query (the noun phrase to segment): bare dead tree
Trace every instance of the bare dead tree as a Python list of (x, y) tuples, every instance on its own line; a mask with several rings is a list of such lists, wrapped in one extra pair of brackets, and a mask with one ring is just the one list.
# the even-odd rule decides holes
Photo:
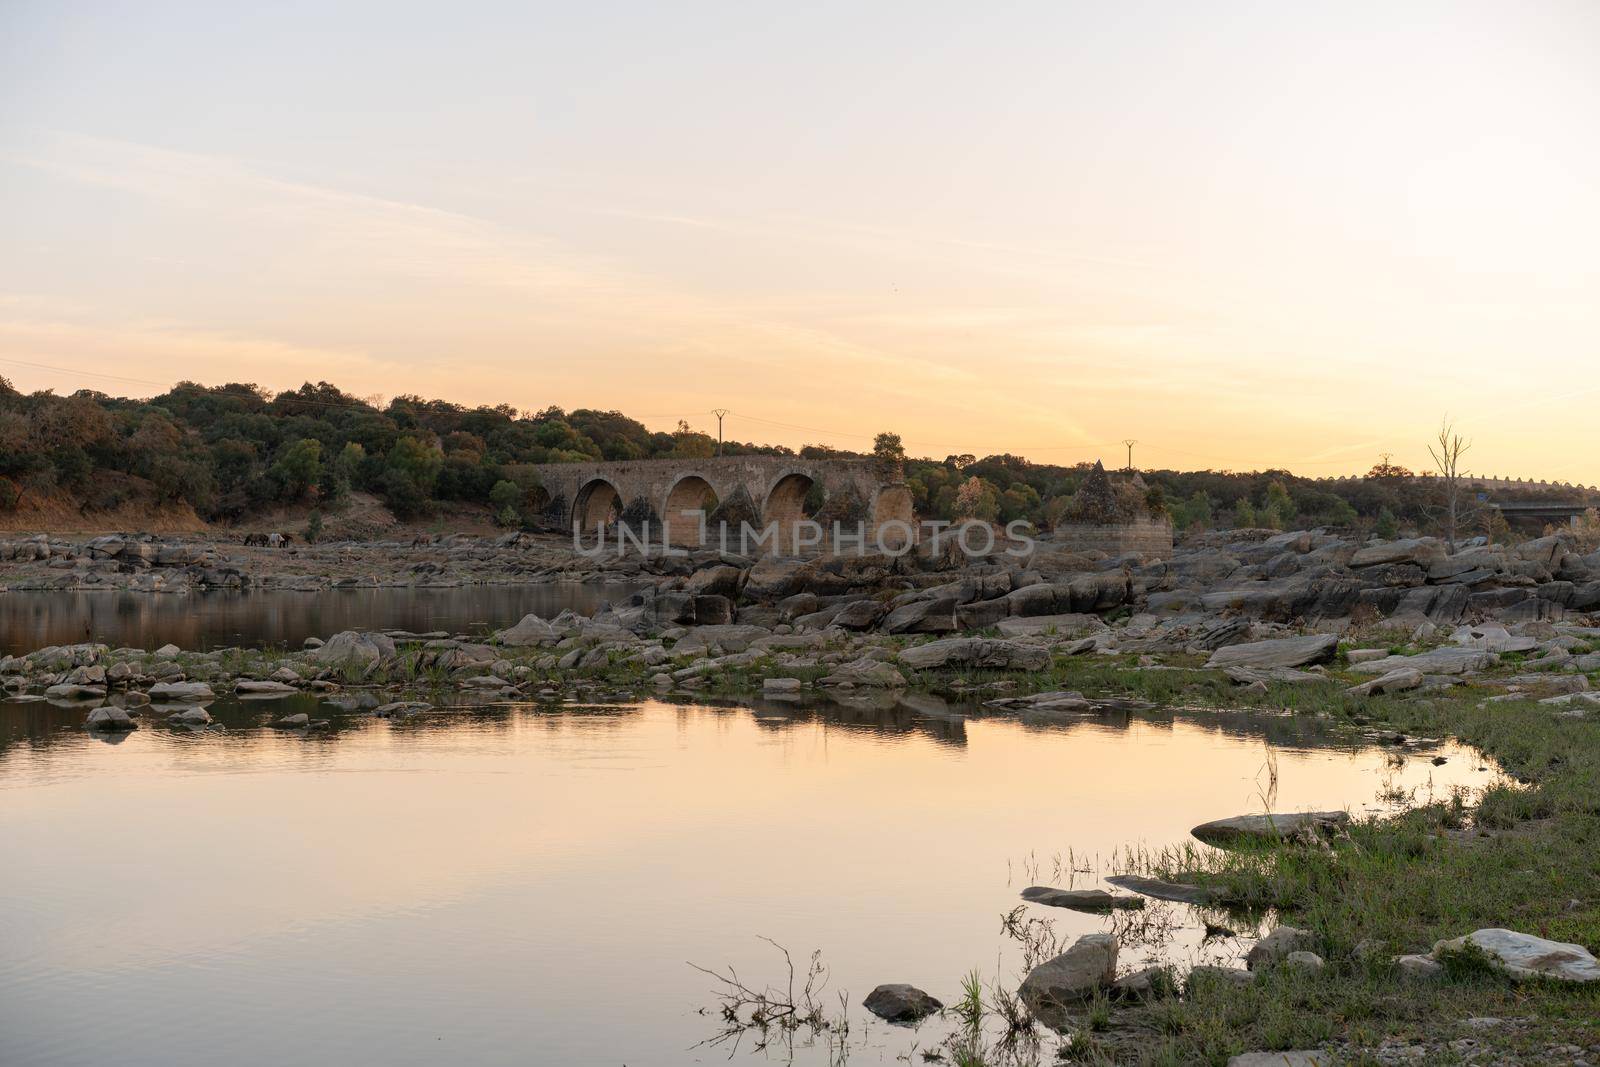
[(1447, 417), (1442, 423), (1435, 442), (1429, 445), (1429, 450), (1440, 478), (1444, 498), (1446, 539), (1451, 551), (1455, 551), (1455, 540), (1461, 505), (1461, 457), (1471, 448), (1471, 442), (1464, 440), (1455, 430), (1454, 425)]

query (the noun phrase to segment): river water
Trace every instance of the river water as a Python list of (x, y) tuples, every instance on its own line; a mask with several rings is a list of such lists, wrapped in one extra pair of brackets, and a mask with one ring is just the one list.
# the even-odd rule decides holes
[[(912, 1031), (870, 1020), (858, 1002), (878, 982), (913, 982), (951, 1004), (968, 971), (1014, 987), (1022, 964), (1000, 921), (1027, 884), (1097, 886), (1121, 848), (1182, 843), (1196, 822), (1249, 811), (1352, 807), (1487, 783), (1493, 773), (1471, 753), (1449, 745), (1399, 753), (1321, 734), (1315, 720), (1226, 714), (1098, 715), (1049, 726), (963, 715), (926, 698), (875, 708), (724, 707), (649, 702), (633, 706), (503, 705), (394, 723), (301, 695), (271, 704), (219, 701), (210, 708), (228, 732), (187, 732), (152, 724), (113, 740), (83, 732), (83, 711), (39, 702), (0, 704), (0, 1062), (8, 1065), (378, 1063), (664, 1065), (787, 1062), (787, 1052), (701, 1043), (718, 1033), (711, 979), (688, 965), (733, 966), (751, 984), (783, 980), (783, 960), (763, 937), (790, 948), (800, 966), (814, 949), (829, 968), (826, 1002), (847, 990), (853, 1063), (895, 1063), (939, 1042), (939, 1022)], [(1121, 966), (1237, 959), (1248, 939), (1202, 942), (1199, 913), (1177, 904), (1114, 919), (1028, 905), (1025, 914), (1052, 922), (1063, 939), (1133, 921)], [(265, 729), (267, 719), (299, 709), (332, 719), (331, 731), (306, 735)], [(800, 1042), (793, 1062), (829, 1064), (827, 1050)]]
[(78, 592), (40, 591), (0, 592), (0, 654), (23, 654), (44, 646), (94, 641), (110, 646), (155, 649), (169, 642), (192, 652), (223, 646), (257, 647), (278, 646), (298, 647), (306, 637), (325, 637), (345, 629), (399, 629), (417, 632), (480, 633), (514, 624), (530, 611), (548, 619), (567, 609), (590, 616), (603, 604), (624, 602), (635, 587), (626, 584), (570, 582), (516, 585), (477, 585), (449, 588), (373, 588), (299, 592), (277, 591), (215, 591), (173, 595), (111, 591)]

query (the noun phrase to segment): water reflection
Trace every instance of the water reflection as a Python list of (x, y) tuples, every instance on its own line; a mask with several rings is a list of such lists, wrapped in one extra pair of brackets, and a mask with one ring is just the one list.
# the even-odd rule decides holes
[(588, 616), (604, 603), (623, 603), (634, 589), (625, 584), (564, 582), (532, 585), (345, 589), (311, 592), (217, 590), (178, 596), (121, 592), (0, 592), (0, 654), (22, 654), (44, 646), (94, 641), (114, 647), (157, 648), (169, 642), (192, 652), (222, 647), (299, 646), (307, 636), (325, 637), (345, 629), (401, 629), (416, 632), (483, 632), (513, 624), (530, 611), (549, 618), (568, 608)]
[[(1435, 790), (1488, 778), (1461, 750), (1402, 754), (1402, 766), (1315, 721), (1197, 712), (1087, 714), (1075, 722), (1032, 726), (919, 696), (880, 706), (762, 702), (753, 708), (686, 703), (485, 706), (397, 722), (372, 719), (363, 707), (300, 696), (263, 705), (220, 699), (209, 708), (227, 732), (181, 732), (150, 723), (112, 745), (81, 731), (82, 709), (0, 702), (0, 853), (8, 862), (0, 898), (0, 1062), (166, 1064), (245, 1062), (695, 1063), (720, 1061), (723, 1052), (694, 1049), (715, 1027), (694, 1009), (708, 1002), (707, 982), (685, 960), (775, 980), (769, 936), (803, 959), (816, 947), (831, 970), (829, 995), (847, 989), (863, 1062), (891, 1062), (927, 1037), (869, 1023), (857, 1004), (874, 984), (909, 980), (951, 1004), (967, 971), (1015, 982), (1026, 949), (1000, 927), (1033, 882), (1095, 886), (1123, 847), (1180, 842), (1198, 821), (1254, 810), (1266, 741), (1278, 741), (1278, 810), (1371, 805), (1386, 781)], [(1124, 951), (1124, 968), (1160, 952), (1186, 960), (1231, 959), (1243, 942), (1206, 934), (1194, 909), (1154, 902), (1145, 912), (1104, 916), (1025, 906), (1060, 942), (1115, 925), (1140, 943)], [(327, 732), (269, 730), (264, 723), (294, 710), (331, 721)], [(820, 1048), (796, 1050), (797, 1062), (828, 1062)], [(81, 1025), (85, 1003), (95, 1004), (96, 1026)]]

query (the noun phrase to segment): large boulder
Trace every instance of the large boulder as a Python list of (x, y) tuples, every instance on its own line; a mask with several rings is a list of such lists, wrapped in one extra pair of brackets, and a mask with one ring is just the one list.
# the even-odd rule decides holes
[(1051, 656), (1048, 649), (1015, 641), (964, 637), (939, 640), (905, 649), (897, 657), (903, 666), (918, 670), (948, 667), (969, 667), (1016, 670), (1044, 670), (1050, 666)]
[(1395, 540), (1358, 549), (1352, 556), (1348, 565), (1354, 568), (1359, 568), (1398, 563), (1415, 563), (1425, 568), (1446, 555), (1446, 547), (1442, 542), (1433, 538)]
[(815, 568), (812, 564), (801, 559), (778, 557), (769, 557), (758, 560), (745, 576), (744, 593), (753, 599), (772, 600), (784, 598), (800, 591)]
[(1115, 980), (1118, 944), (1112, 934), (1098, 933), (1081, 936), (1066, 952), (1033, 968), (1023, 981), (1018, 993), (1035, 1018), (1053, 1029), (1066, 1031), (1072, 1024), (1071, 1011)]
[(321, 665), (369, 671), (375, 668), (381, 663), (393, 659), (396, 654), (394, 641), (385, 634), (373, 632), (344, 631), (330, 637), (322, 646), (311, 653), (311, 659)]
[(516, 624), (499, 632), (498, 639), (500, 644), (510, 647), (529, 647), (555, 644), (560, 639), (553, 627), (538, 615), (530, 613), (526, 615)]
[(1228, 645), (1214, 651), (1206, 665), (1209, 669), (1236, 666), (1263, 668), (1291, 668), (1330, 661), (1336, 653), (1338, 637), (1331, 634), (1315, 634)]
[(863, 1001), (863, 1006), (872, 1013), (890, 1022), (899, 1023), (911, 1023), (942, 1009), (942, 1003), (924, 991), (908, 984), (882, 984), (873, 989)]
[(1584, 946), (1554, 941), (1502, 928), (1485, 928), (1460, 938), (1439, 941), (1434, 945), (1432, 956), (1436, 961), (1464, 951), (1469, 944), (1484, 952), (1496, 969), (1515, 979), (1540, 978), (1583, 983), (1600, 981), (1600, 962)]
[(910, 602), (894, 608), (879, 622), (879, 628), (886, 633), (940, 633), (951, 632), (957, 628), (955, 610), (957, 605), (955, 597), (940, 597), (932, 599)]
[(684, 591), (694, 596), (713, 595), (725, 597), (731, 601), (738, 599), (744, 573), (740, 568), (725, 564), (716, 564), (696, 571), (685, 581)]
[(847, 686), (877, 688), (904, 688), (907, 684), (905, 677), (893, 665), (881, 661), (864, 658), (839, 665), (834, 671), (818, 681), (821, 686)]

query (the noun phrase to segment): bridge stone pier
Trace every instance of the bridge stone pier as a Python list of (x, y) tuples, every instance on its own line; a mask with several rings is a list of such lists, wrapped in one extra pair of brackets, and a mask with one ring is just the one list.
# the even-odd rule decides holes
[[(899, 473), (869, 459), (805, 459), (793, 456), (745, 455), (700, 459), (663, 459), (540, 465), (536, 470), (549, 497), (545, 519), (565, 531), (579, 525), (586, 543), (593, 543), (599, 528), (611, 532), (620, 524), (638, 533), (647, 521), (651, 543), (688, 547), (720, 543), (724, 527), (730, 552), (797, 555), (828, 548), (807, 543), (815, 533), (803, 520), (815, 520), (830, 536), (836, 522), (851, 539), (860, 528), (870, 552), (880, 538), (887, 547), (901, 547), (916, 538), (911, 496)], [(741, 543), (741, 529), (745, 525), (767, 538), (750, 537)]]

